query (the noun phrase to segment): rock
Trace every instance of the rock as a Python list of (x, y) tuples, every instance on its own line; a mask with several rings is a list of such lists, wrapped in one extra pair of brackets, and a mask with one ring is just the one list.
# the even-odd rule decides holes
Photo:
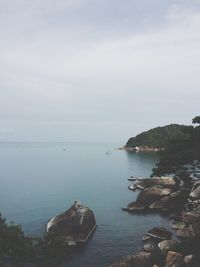
[(165, 228), (163, 227), (156, 227), (152, 229), (147, 232), (147, 235), (153, 238), (160, 240), (167, 240), (171, 239), (172, 235), (172, 233)]
[(190, 193), (190, 197), (192, 200), (199, 199), (200, 197), (200, 181), (196, 181), (198, 182), (195, 182), (192, 189)]
[(186, 267), (194, 267), (194, 263), (195, 259), (194, 255), (188, 255), (184, 257), (184, 262)]
[(161, 193), (161, 196), (167, 196), (171, 194), (172, 192), (173, 191), (169, 188), (164, 188)]
[(195, 238), (198, 238), (199, 240), (200, 236), (200, 221), (199, 221), (192, 223), (189, 227), (189, 228), (194, 234)]
[(148, 252), (152, 252), (156, 250), (156, 245), (153, 243), (148, 243), (143, 246), (144, 251)]
[(149, 241), (151, 238), (151, 237), (146, 235), (142, 238), (143, 242)]
[(184, 213), (182, 220), (186, 223), (189, 224), (196, 222), (200, 222), (200, 211), (192, 211)]
[(182, 255), (182, 254), (172, 251), (169, 251), (167, 255), (165, 263), (165, 267), (184, 267), (184, 259)]
[(145, 210), (145, 206), (141, 203), (136, 201), (134, 202), (129, 203), (127, 207), (123, 209), (123, 210), (131, 212), (137, 212), (135, 213), (140, 212), (144, 212)]
[(130, 256), (126, 256), (121, 259), (118, 261), (108, 266), (111, 267), (151, 267), (153, 266), (152, 257), (151, 253), (145, 252), (141, 252)]
[(177, 246), (178, 248), (179, 242), (176, 240), (163, 240), (165, 241), (160, 241), (162, 242), (158, 243), (159, 250), (160, 249), (162, 254), (166, 255), (168, 252), (168, 251), (172, 250), (176, 250)]
[(129, 190), (135, 191), (136, 189), (135, 184), (130, 184), (128, 187)]
[(190, 227), (185, 227), (181, 229), (178, 229), (176, 233), (176, 234), (179, 239), (185, 239), (183, 240), (188, 239), (193, 239), (195, 236), (193, 229)]
[(141, 181), (137, 183), (139, 185), (145, 188), (151, 187), (154, 186), (161, 186), (165, 188), (175, 189), (176, 187), (176, 180), (174, 178), (170, 177), (165, 177), (161, 178), (159, 177), (155, 177), (153, 178), (148, 178), (144, 179)]
[(173, 222), (171, 225), (172, 229), (176, 230), (185, 228), (185, 223), (183, 222)]
[(163, 210), (170, 211), (179, 210), (183, 208), (184, 206), (185, 201), (184, 200), (184, 196), (183, 196), (181, 191), (176, 191), (178, 192), (174, 192), (169, 195), (157, 200), (157, 201), (153, 203), (148, 207), (152, 210), (158, 210), (162, 211)]
[(137, 197), (136, 201), (141, 203), (148, 207), (150, 205), (161, 198), (162, 196), (163, 188), (159, 186), (155, 186), (147, 188), (146, 189), (139, 193), (138, 197)]
[(73, 205), (65, 212), (51, 219), (47, 225), (47, 232), (51, 233), (52, 232), (64, 238), (66, 244), (71, 245), (76, 245), (77, 242), (86, 242), (96, 227), (96, 224), (95, 217), (92, 211), (87, 207), (83, 205), (79, 202), (75, 201)]

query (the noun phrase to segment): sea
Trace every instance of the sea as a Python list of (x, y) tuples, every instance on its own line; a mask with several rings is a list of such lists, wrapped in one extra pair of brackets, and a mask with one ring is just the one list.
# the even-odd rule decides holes
[(61, 142), (13, 143), (0, 143), (0, 211), (3, 217), (7, 218), (7, 222), (13, 222), (20, 225), (26, 234), (32, 236), (42, 236), (46, 230), (46, 225), (49, 220), (56, 215), (66, 210), (77, 200), (86, 205), (93, 210), (97, 223), (97, 227), (94, 233), (85, 245), (80, 248), (72, 255), (68, 261), (63, 263), (61, 267), (106, 267), (114, 261), (125, 255), (129, 255), (142, 250), (142, 238), (147, 231), (155, 226), (164, 226), (169, 228), (168, 220), (158, 215), (138, 215), (127, 213), (121, 209), (136, 199), (138, 192), (133, 192), (128, 189), (129, 182), (127, 178), (131, 175), (139, 177), (149, 177), (152, 169), (158, 160), (157, 153), (129, 152), (117, 149), (122, 144), (108, 143), (69, 143)]

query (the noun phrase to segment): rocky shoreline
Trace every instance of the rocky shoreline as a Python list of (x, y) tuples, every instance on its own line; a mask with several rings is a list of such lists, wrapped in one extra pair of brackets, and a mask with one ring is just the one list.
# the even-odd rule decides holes
[(171, 224), (171, 231), (162, 227), (156, 227), (148, 231), (143, 238), (144, 245), (142, 251), (135, 254), (126, 256), (108, 266), (111, 267), (199, 267), (199, 260), (200, 256), (198, 252), (198, 248), (200, 244), (200, 182), (193, 180), (189, 182), (183, 182), (179, 179), (171, 177), (153, 177), (134, 181), (128, 188), (132, 190), (140, 190), (135, 201), (128, 204), (123, 210), (136, 214), (141, 213), (145, 214), (149, 213), (166, 214)]
[(120, 147), (119, 150), (131, 151), (140, 152), (157, 152), (165, 150), (165, 148), (152, 147), (148, 146), (137, 146), (133, 147), (129, 146), (122, 146), (124, 147)]

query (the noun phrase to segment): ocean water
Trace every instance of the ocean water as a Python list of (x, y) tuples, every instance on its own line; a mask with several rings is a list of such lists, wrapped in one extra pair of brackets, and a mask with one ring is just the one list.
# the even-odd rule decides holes
[(127, 179), (130, 175), (148, 177), (157, 160), (157, 155), (152, 153), (136, 153), (117, 150), (118, 144), (68, 143), (0, 143), (0, 213), (9, 220), (21, 225), (26, 234), (37, 236), (41, 236), (45, 231), (46, 223), (53, 217), (69, 208), (76, 199), (87, 205), (92, 209), (95, 215), (98, 227), (86, 245), (85, 245), (74, 254), (69, 262), (63, 264), (62, 266), (75, 267), (106, 267), (113, 261), (125, 255), (141, 250), (142, 246), (141, 238), (147, 230), (155, 226), (165, 226), (169, 227), (167, 220), (159, 215), (137, 215), (129, 214), (121, 209), (136, 198), (137, 193), (128, 190), (129, 183)]

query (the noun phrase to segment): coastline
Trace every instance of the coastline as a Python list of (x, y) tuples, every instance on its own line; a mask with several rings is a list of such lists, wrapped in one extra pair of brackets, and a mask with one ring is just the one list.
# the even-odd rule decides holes
[[(197, 248), (200, 244), (200, 209), (195, 206), (197, 202), (200, 203), (200, 182), (193, 179), (189, 188), (187, 184), (179, 183), (175, 178), (169, 177), (154, 177), (152, 178), (147, 178), (139, 181), (136, 179), (132, 185), (134, 189), (139, 191), (136, 201), (128, 204), (123, 210), (131, 213), (132, 214), (148, 214), (153, 213), (167, 216), (171, 226), (170, 230), (163, 227), (155, 227), (144, 234), (142, 239), (144, 243), (143, 250), (131, 255), (125, 256), (108, 266), (111, 267), (127, 267), (131, 266), (152, 267), (154, 266), (159, 267), (198, 267), (198, 252), (196, 252)], [(197, 172), (199, 171), (197, 167)]]
[(147, 146), (138, 146), (134, 147), (125, 146), (117, 148), (120, 150), (123, 150), (133, 152), (131, 151), (136, 152), (158, 152), (163, 151), (166, 149), (164, 148), (151, 147)]

